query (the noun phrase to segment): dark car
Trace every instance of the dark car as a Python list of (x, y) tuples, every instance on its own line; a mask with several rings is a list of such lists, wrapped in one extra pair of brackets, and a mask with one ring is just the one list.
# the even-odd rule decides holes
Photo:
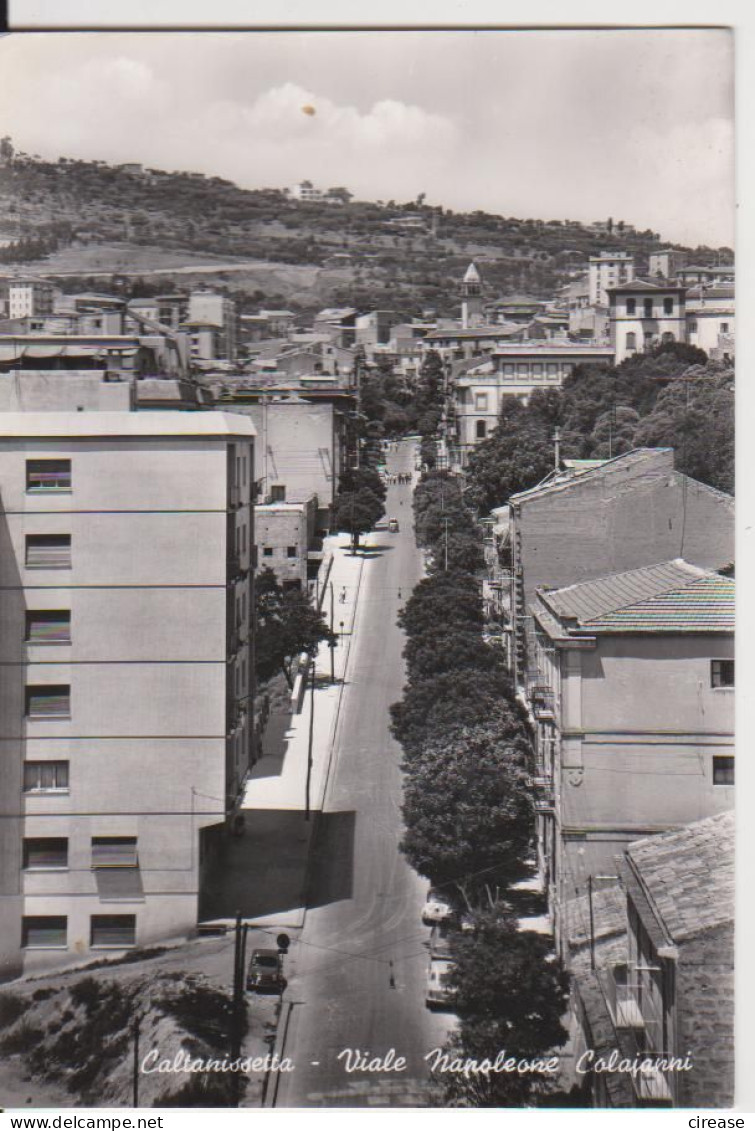
[(278, 992), (285, 984), (282, 973), (281, 959), (277, 951), (270, 949), (255, 949), (252, 953), (248, 971), (246, 986), (248, 990), (259, 992), (270, 991)]

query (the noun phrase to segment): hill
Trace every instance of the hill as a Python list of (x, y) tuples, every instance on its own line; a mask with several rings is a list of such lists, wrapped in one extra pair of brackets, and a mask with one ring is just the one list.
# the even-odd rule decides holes
[[(421, 199), (403, 204), (349, 200), (347, 192), (342, 203), (299, 201), (279, 189), (245, 190), (222, 178), (184, 172), (173, 173), (61, 158), (56, 162), (19, 158), (0, 167), (0, 232), (10, 244), (0, 250), (0, 263), (34, 266), (45, 273), (91, 277), (107, 272), (141, 276), (187, 274), (195, 266), (214, 282), (227, 271), (229, 288), (241, 296), (258, 292), (268, 301), (275, 297), (306, 311), (327, 302), (396, 307), (418, 314), (429, 306), (446, 316), (456, 313), (458, 281), (471, 257), (480, 264), (490, 297), (515, 291), (547, 296), (585, 266), (590, 255), (615, 247), (634, 254), (641, 265), (659, 245), (659, 236), (651, 231), (637, 232), (622, 221), (586, 226), (574, 221), (523, 220), (481, 212), (461, 213), (425, 205)], [(131, 253), (136, 266), (120, 266), (126, 248), (142, 249), (142, 254)], [(713, 262), (716, 252), (705, 248), (695, 250), (695, 260)], [(268, 265), (309, 269), (305, 272), (272, 271)], [(116, 247), (119, 254), (108, 264), (109, 249)]]

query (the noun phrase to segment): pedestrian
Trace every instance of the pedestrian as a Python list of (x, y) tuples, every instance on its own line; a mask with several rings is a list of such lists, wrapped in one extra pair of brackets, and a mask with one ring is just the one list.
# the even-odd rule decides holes
[(399, 602), (402, 598), (402, 594), (400, 586), (398, 589), (398, 598)]
[(341, 591), (339, 598), (339, 603), (345, 603), (346, 599), (346, 587), (344, 586)]

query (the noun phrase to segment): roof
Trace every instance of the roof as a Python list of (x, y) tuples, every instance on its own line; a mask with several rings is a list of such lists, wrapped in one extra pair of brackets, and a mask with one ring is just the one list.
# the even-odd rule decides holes
[(314, 315), (314, 322), (327, 321), (339, 321), (345, 318), (354, 316), (358, 311), (354, 308), (327, 308)]
[(670, 474), (674, 469), (672, 448), (638, 448), (601, 462), (598, 466), (580, 472), (578, 476), (571, 472), (559, 475), (550, 475), (546, 481), (524, 491), (512, 495), (510, 501), (514, 503), (527, 502), (538, 499), (544, 495), (570, 489), (573, 486), (598, 477), (602, 478), (619, 473), (651, 459), (666, 466)]
[(626, 858), (639, 881), (654, 912), (659, 918), (672, 940), (680, 941), (733, 922), (735, 886), (734, 875), (735, 819), (733, 811), (729, 811), (688, 825), (681, 830), (632, 842), (626, 849)]
[(734, 580), (692, 565), (681, 559), (614, 574), (551, 591), (541, 589), (537, 591), (543, 604), (560, 619), (576, 621), (576, 627), (592, 633), (641, 632), (707, 632), (728, 633), (734, 631)]
[(61, 438), (84, 439), (99, 437), (188, 436), (254, 436), (256, 431), (251, 419), (245, 415), (231, 412), (203, 411), (97, 412), (0, 412), (0, 441), (7, 438), (57, 439)]
[(474, 262), (471, 262), (468, 266), (464, 275), (463, 280), (464, 283), (481, 283), (481, 278), (479, 272)]

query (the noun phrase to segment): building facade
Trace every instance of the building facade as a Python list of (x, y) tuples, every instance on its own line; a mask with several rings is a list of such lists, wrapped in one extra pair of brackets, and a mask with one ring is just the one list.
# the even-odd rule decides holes
[(203, 874), (240, 796), (251, 758), (253, 674), (253, 425), (237, 415), (210, 412), (70, 412), (0, 414), (0, 474), (1, 516), (0, 665), (2, 852), (1, 962), (6, 973), (70, 964), (98, 951), (114, 952), (194, 929)]
[(317, 497), (313, 495), (303, 503), (269, 503), (255, 507), (255, 529), (258, 569), (271, 568), (283, 589), (295, 589), (306, 592), (309, 573), (308, 554), (314, 540), (318, 510)]
[(615, 350), (616, 364), (620, 364), (625, 358), (666, 343), (686, 341), (686, 321), (685, 288), (670, 282), (638, 280), (611, 287), (608, 292), (609, 300), (611, 342)]
[(589, 306), (609, 306), (609, 289), (630, 282), (634, 279), (635, 269), (634, 260), (632, 256), (624, 252), (603, 252), (596, 256), (591, 256), (588, 263), (588, 270)]
[(675, 560), (558, 589), (539, 589), (531, 606), (536, 644), (527, 695), (535, 717), (540, 863), (559, 942), (564, 905), (588, 889), (590, 878), (613, 873), (613, 856), (636, 838), (665, 831), (734, 807), (733, 691), (734, 687), (734, 580)]

